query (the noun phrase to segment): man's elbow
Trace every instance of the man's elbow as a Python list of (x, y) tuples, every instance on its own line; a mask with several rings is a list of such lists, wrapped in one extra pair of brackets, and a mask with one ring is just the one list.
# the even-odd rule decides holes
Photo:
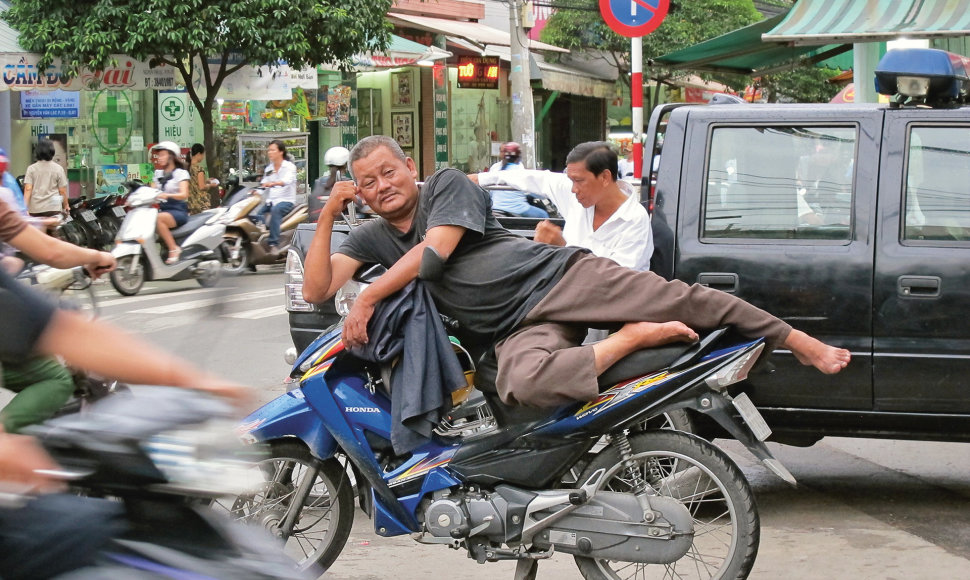
[(307, 303), (316, 304), (323, 302), (326, 298), (320, 290), (304, 284), (302, 291), (303, 298)]

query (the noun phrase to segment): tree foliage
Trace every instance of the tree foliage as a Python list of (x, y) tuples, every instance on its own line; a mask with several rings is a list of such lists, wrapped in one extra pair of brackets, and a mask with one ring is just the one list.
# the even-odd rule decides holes
[[(643, 57), (645, 62), (673, 51), (681, 49), (758, 21), (762, 19), (751, 0), (671, 0), (668, 14), (659, 28), (643, 39)], [(577, 51), (590, 50), (599, 51), (619, 72), (619, 77), (629, 84), (630, 58), (630, 39), (617, 34), (608, 27), (598, 9), (598, 0), (552, 0), (557, 9), (542, 32), (542, 41)], [(659, 85), (668, 84), (683, 73), (676, 73), (660, 67), (643, 66), (644, 81), (652, 80)], [(648, 110), (655, 103), (644, 103)]]
[(842, 87), (826, 82), (831, 77), (837, 75), (839, 71), (819, 68), (813, 65), (803, 65), (786, 72), (762, 76), (759, 82), (762, 88), (767, 91), (769, 102), (785, 102), (822, 103), (829, 102), (839, 91)]
[(172, 65), (188, 80), (197, 75), (203, 80), (200, 92), (189, 82), (186, 90), (203, 117), (206, 150), (213, 171), (213, 107), (219, 89), (227, 76), (246, 65), (274, 65), (282, 61), (297, 69), (319, 64), (344, 62), (355, 53), (386, 48), (391, 28), (385, 19), (392, 0), (14, 0), (3, 18), (21, 33), (19, 42), (25, 49), (42, 55), (41, 68), (47, 68), (56, 57), (61, 59), (63, 73), (72, 74), (83, 68), (100, 69), (111, 63), (112, 55), (122, 54), (141, 60)]

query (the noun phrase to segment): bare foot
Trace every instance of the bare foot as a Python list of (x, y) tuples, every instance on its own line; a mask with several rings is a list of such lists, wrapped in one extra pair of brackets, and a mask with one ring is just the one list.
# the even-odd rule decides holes
[(680, 321), (673, 321), (664, 323), (642, 322), (627, 323), (616, 333), (629, 339), (638, 349), (654, 347), (674, 342), (692, 342), (698, 340), (697, 333)]
[(824, 374), (834, 374), (839, 372), (847, 366), (851, 359), (851, 355), (848, 350), (834, 347), (820, 341), (799, 330), (792, 330), (784, 344), (802, 364), (813, 366)]

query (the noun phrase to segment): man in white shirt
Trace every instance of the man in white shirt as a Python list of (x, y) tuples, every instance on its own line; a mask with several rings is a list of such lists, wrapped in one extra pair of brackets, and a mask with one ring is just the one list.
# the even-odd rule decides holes
[(297, 170), (294, 164), (286, 159), (286, 145), (280, 140), (272, 140), (267, 148), (267, 153), (270, 163), (266, 166), (261, 185), (268, 189), (265, 203), (259, 212), (270, 231), (267, 241), (269, 252), (275, 254), (279, 252), (278, 248), (282, 219), (293, 209), (296, 199)]
[(566, 157), (566, 173), (532, 170), (481, 173), (470, 177), (481, 186), (503, 184), (545, 195), (554, 202), (566, 222), (563, 229), (548, 221), (540, 222), (536, 229), (535, 241), (562, 246), (568, 245), (585, 247), (598, 256), (609, 258), (623, 266), (642, 271), (649, 269), (654, 247), (649, 215), (639, 201), (628, 183), (617, 180), (618, 164), (617, 155), (606, 142), (586, 142), (575, 147)]

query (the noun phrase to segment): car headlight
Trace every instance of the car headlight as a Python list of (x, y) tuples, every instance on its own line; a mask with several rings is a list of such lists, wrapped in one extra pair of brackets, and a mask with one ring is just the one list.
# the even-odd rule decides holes
[(354, 280), (350, 280), (341, 287), (337, 292), (334, 298), (336, 313), (343, 318), (348, 315), (356, 300), (360, 293), (369, 285)]

